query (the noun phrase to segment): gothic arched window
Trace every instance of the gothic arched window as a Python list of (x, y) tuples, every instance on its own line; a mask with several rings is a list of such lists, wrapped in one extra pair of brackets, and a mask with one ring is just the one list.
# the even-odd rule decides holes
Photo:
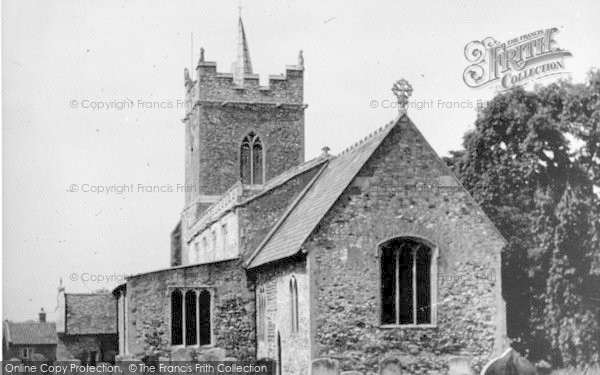
[(267, 333), (266, 307), (266, 293), (264, 287), (260, 286), (258, 294), (257, 325), (257, 335), (258, 341), (266, 341)]
[(183, 303), (183, 294), (178, 290), (176, 290), (171, 293), (171, 345), (183, 345), (183, 309), (182, 311)]
[(186, 345), (197, 345), (197, 337), (196, 300), (196, 293), (191, 290), (185, 293), (185, 327)]
[(249, 185), (258, 184), (262, 184), (264, 179), (264, 170), (263, 166), (264, 160), (264, 151), (262, 143), (259, 136), (253, 132), (250, 132), (243, 140), (241, 145), (240, 162), (240, 176), (243, 184)]
[(434, 324), (434, 319), (435, 293), (436, 269), (433, 248), (425, 243), (413, 238), (395, 238), (380, 245), (381, 283), (381, 324), (396, 325), (411, 325)]
[(212, 343), (211, 324), (211, 295), (208, 290), (204, 290), (200, 292), (198, 301), (199, 309), (199, 325), (200, 345), (209, 345)]
[(290, 304), (291, 312), (290, 310), (291, 320), (291, 332), (294, 333), (298, 332), (299, 328), (298, 300), (298, 293), (297, 282), (296, 277), (292, 276), (289, 283), (290, 297)]

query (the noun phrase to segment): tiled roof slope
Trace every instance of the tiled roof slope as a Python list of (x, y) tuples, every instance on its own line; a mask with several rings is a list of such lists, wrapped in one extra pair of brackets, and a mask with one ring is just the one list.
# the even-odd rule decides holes
[(301, 246), (351, 182), (362, 167), (396, 124), (400, 121), (400, 117), (329, 161), (323, 170), (309, 186), (302, 197), (293, 203), (271, 232), (246, 261), (247, 268), (252, 268), (294, 255), (299, 251)]
[(248, 196), (248, 198), (244, 199), (245, 202), (250, 201), (280, 186), (289, 180), (327, 161), (329, 157), (320, 156), (316, 158), (309, 160), (299, 165), (289, 169), (277, 176), (268, 181), (267, 182), (262, 189), (258, 190), (255, 194)]
[(82, 334), (113, 334), (117, 333), (116, 314), (116, 303), (111, 293), (95, 293), (93, 294), (65, 294), (66, 320), (65, 329), (65, 333), (69, 335)]
[(5, 321), (5, 334), (10, 343), (14, 345), (50, 345), (57, 344), (58, 340), (57, 339), (56, 327), (54, 323), (44, 322), (45, 323), (37, 322), (15, 322)]
[(192, 239), (198, 235), (215, 221), (234, 207), (246, 204), (280, 187), (288, 181), (326, 162), (328, 157), (321, 156), (305, 162), (289, 169), (268, 181), (261, 189), (251, 190), (243, 190), (241, 194), (238, 190), (243, 188), (240, 182), (234, 185), (216, 202), (207, 208), (192, 226)]

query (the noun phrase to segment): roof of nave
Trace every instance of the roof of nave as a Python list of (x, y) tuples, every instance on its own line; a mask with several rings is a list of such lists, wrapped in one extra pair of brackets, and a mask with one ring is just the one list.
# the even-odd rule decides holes
[(305, 188), (298, 198), (291, 204), (275, 226), (258, 247), (248, 258), (245, 263), (247, 268), (252, 268), (297, 254), (303, 244), (347, 187), (380, 144), (403, 116), (396, 119), (342, 152), (336, 157), (330, 158), (328, 163)]
[[(205, 211), (192, 226), (193, 238), (232, 209), (246, 204), (253, 201), (278, 188), (290, 180), (328, 161), (332, 157), (328, 156), (320, 156), (310, 160), (291, 168), (268, 181), (264, 185), (258, 189), (245, 189), (239, 181), (229, 189), (219, 200), (208, 207)], [(230, 204), (223, 204), (229, 195), (231, 195)]]

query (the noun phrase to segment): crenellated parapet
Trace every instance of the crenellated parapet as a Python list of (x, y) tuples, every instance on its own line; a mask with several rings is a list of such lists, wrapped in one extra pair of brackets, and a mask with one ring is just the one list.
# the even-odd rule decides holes
[(200, 61), (196, 67), (196, 81), (186, 80), (185, 85), (188, 96), (192, 101), (194, 105), (209, 104), (225, 105), (232, 104), (265, 104), (278, 106), (283, 105), (303, 105), (303, 75), (304, 67), (299, 65), (287, 65), (284, 74), (276, 75), (270, 75), (266, 86), (260, 85), (259, 74), (243, 74), (243, 84), (235, 83), (234, 74), (218, 72), (216, 62)]

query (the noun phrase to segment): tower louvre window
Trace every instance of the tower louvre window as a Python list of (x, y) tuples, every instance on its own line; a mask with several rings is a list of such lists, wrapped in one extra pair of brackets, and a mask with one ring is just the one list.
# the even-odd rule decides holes
[(262, 184), (264, 181), (264, 149), (260, 137), (253, 132), (250, 132), (243, 140), (241, 145), (240, 162), (240, 176), (243, 184), (249, 185), (258, 184)]

